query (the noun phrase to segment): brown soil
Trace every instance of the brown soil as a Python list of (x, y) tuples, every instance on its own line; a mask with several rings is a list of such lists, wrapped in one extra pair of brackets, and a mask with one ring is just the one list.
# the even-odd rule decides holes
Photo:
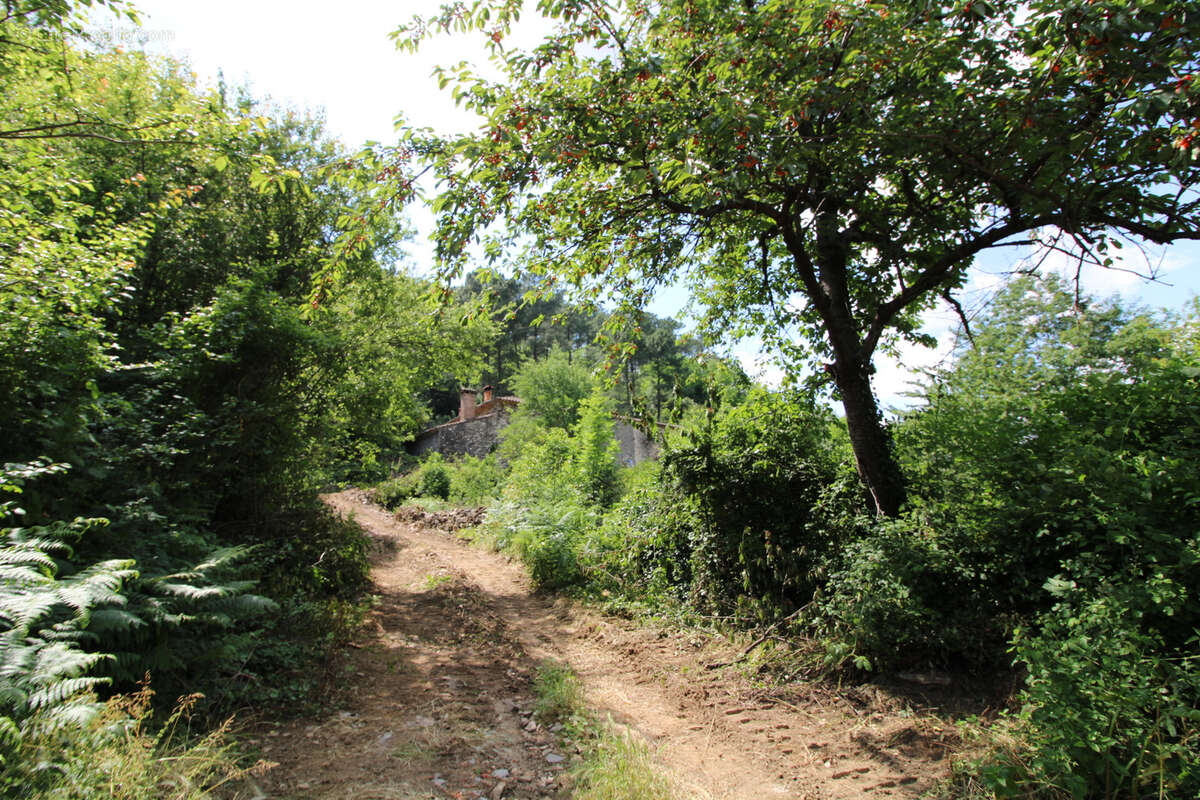
[(950, 751), (960, 746), (953, 724), (874, 684), (841, 690), (808, 683), (770, 690), (755, 685), (736, 668), (712, 670), (706, 666), (735, 658), (741, 648), (720, 637), (657, 628), (610, 617), (567, 601), (533, 593), (521, 567), (502, 556), (472, 547), (450, 533), (397, 520), (353, 489), (326, 498), (332, 507), (355, 518), (383, 547), (373, 571), (379, 600), (364, 638), (351, 650), (347, 707), (326, 717), (258, 725), (253, 736), (266, 758), (279, 764), (260, 780), (259, 798), (569, 798), (565, 774), (575, 754), (533, 718), (533, 675), (543, 658), (567, 662), (582, 679), (590, 707), (645, 738), (682, 797), (739, 800), (775, 797), (826, 800), (917, 797), (947, 776)]

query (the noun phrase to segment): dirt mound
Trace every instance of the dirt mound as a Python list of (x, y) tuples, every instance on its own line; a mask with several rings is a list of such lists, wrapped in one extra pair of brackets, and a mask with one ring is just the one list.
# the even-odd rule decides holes
[(411, 524), (429, 528), (436, 528), (448, 531), (456, 531), (461, 529), (478, 525), (483, 521), (486, 512), (486, 508), (463, 508), (440, 511), (427, 511), (417, 506), (401, 506), (394, 511), (393, 516), (399, 522)]

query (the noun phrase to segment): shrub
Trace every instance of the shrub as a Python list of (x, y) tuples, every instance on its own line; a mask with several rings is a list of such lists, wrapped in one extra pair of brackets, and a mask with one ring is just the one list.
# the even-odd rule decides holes
[(451, 485), (451, 475), (447, 467), (439, 458), (435, 459), (431, 456), (419, 470), (419, 485), (420, 495), (445, 500), (449, 497)]
[(914, 514), (896, 520), (875, 522), (867, 535), (831, 557), (832, 571), (810, 618), (823, 638), (827, 662), (835, 668), (850, 663), (862, 669), (891, 669), (936, 663), (943, 666), (967, 656), (973, 664), (995, 656), (1004, 636), (980, 599), (977, 579), (962, 559), (959, 542), (923, 524)]
[(503, 484), (505, 473), (494, 453), (482, 458), (466, 456), (451, 464), (451, 482), (449, 494), (450, 499), (461, 503), (475, 505), (485, 505), (499, 497)]
[[(600, 527), (586, 538), (580, 550), (582, 568), (594, 588), (653, 603), (687, 601), (693, 588), (695, 547), (702, 530), (699, 511), (692, 498), (680, 493), (669, 484), (657, 481), (631, 490), (606, 514)], [(693, 598), (702, 606), (702, 598)]]
[(613, 402), (597, 389), (580, 406), (578, 421), (574, 428), (572, 465), (575, 479), (584, 495), (590, 502), (603, 506), (611, 505), (619, 490), (618, 465), (619, 445), (614, 438)]
[(829, 556), (859, 534), (861, 523), (855, 511), (861, 506), (861, 488), (851, 467), (844, 433), (830, 413), (801, 398), (759, 391), (740, 406), (725, 406), (708, 422), (663, 455), (664, 471), (700, 510), (701, 528), (695, 542), (693, 595), (709, 610), (755, 620), (771, 620), (787, 614), (808, 602), (823, 581)]
[(1194, 593), (1195, 575), (1190, 589), (1134, 579), (1084, 590), (1063, 579), (1053, 586), (1061, 601), (1039, 619), (1038, 627), (1020, 631), (1015, 642), (1016, 654), (1028, 670), (1016, 746), (997, 752), (977, 769), (980, 777), (999, 797), (1022, 797), (1053, 792), (1072, 797), (1200, 797), (1200, 638), (1193, 638), (1182, 647), (1172, 646), (1157, 629), (1145, 623), (1156, 605), (1161, 612)]
[(419, 492), (419, 476), (416, 470), (412, 472), (385, 480), (376, 485), (368, 494), (371, 500), (388, 509), (394, 509), (401, 505), (410, 498), (416, 496)]

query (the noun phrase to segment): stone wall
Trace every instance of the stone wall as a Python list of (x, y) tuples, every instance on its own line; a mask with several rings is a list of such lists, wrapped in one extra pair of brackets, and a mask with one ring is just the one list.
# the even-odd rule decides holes
[(420, 455), (435, 451), (447, 456), (470, 455), (476, 457), (486, 456), (496, 444), (499, 432), (508, 422), (507, 414), (494, 413), (462, 421), (450, 422), (427, 430), (418, 435), (409, 448), (412, 453)]
[(625, 466), (632, 466), (641, 462), (657, 458), (661, 447), (641, 430), (626, 422), (616, 421), (614, 425), (614, 435), (620, 446), (620, 463)]
[[(508, 415), (502, 411), (464, 420), (455, 420), (424, 431), (409, 445), (410, 452), (420, 456), (436, 451), (446, 456), (470, 455), (476, 457), (486, 456), (497, 444), (499, 431), (509, 423)], [(632, 466), (646, 460), (657, 458), (660, 448), (658, 443), (634, 426), (619, 419), (614, 421), (614, 436), (620, 447), (619, 461), (623, 466)]]

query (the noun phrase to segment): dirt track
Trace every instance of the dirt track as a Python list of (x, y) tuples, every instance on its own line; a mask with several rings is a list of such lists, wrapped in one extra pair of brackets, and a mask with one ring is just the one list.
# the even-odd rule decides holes
[(265, 757), (280, 763), (263, 781), (262, 796), (274, 798), (569, 798), (563, 775), (574, 754), (532, 718), (532, 677), (540, 660), (549, 658), (569, 663), (584, 682), (589, 705), (645, 738), (683, 797), (740, 800), (776, 797), (823, 799), (917, 797), (947, 773), (949, 749), (957, 743), (953, 728), (928, 716), (913, 716), (875, 687), (857, 687), (837, 696), (800, 687), (786, 695), (754, 686), (736, 671), (704, 668), (738, 651), (720, 638), (659, 630), (607, 617), (564, 601), (534, 594), (520, 566), (499, 555), (474, 549), (452, 534), (402, 523), (352, 490), (326, 498), (342, 514), (352, 514), (376, 540), (386, 543), (373, 572), (380, 601), (372, 616), (372, 634), (354, 650), (350, 707), (324, 720), (296, 720), (261, 734)]

